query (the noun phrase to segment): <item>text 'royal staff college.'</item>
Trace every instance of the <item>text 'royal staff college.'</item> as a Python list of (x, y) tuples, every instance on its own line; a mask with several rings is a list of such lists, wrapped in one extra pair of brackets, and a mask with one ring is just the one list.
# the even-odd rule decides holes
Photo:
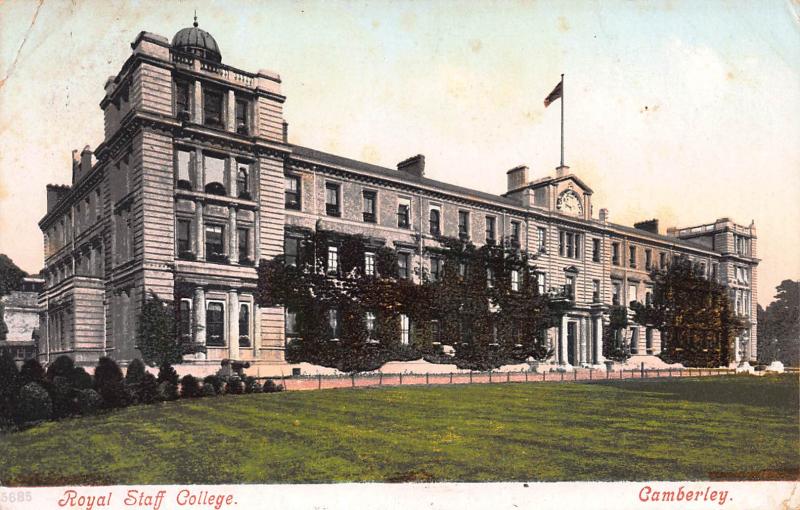
[[(180, 312), (182, 333), (207, 349), (184, 360), (199, 370), (227, 359), (250, 361), (256, 374), (271, 375), (288, 370), (283, 351), (296, 326), (293, 315), (280, 307), (260, 308), (255, 299), (258, 260), (295, 254), (304, 233), (316, 229), (364, 235), (372, 244), (397, 249), (401, 276), (417, 280), (437, 263), (431, 252), (442, 236), (467, 238), (479, 246), (489, 241), (516, 244), (530, 255), (540, 290), (566, 296), (571, 307), (548, 333), (556, 363), (575, 365), (602, 363), (602, 331), (610, 306), (651, 299), (650, 270), (665, 267), (674, 256), (687, 256), (709, 277), (727, 286), (737, 313), (749, 319), (749, 328), (737, 339), (736, 360), (755, 359), (757, 258), (755, 225), (743, 226), (725, 218), (689, 228), (669, 228), (661, 235), (657, 219), (627, 227), (611, 223), (606, 208), (593, 215), (592, 189), (563, 165), (553, 174), (531, 180), (527, 166), (508, 169), (508, 190), (499, 196), (425, 178), (425, 157), (417, 155), (399, 163), (393, 170), (289, 143), (279, 75), (269, 71), (248, 72), (225, 65), (215, 39), (195, 24), (169, 39), (152, 33), (140, 32), (118, 75), (108, 78), (100, 106), (104, 113), (105, 139), (93, 150), (74, 151), (71, 186), (47, 185), (47, 213), (39, 224), (44, 236), (45, 264), (39, 356), (45, 363), (64, 353), (87, 366), (107, 355), (123, 362), (140, 356), (135, 346), (136, 321), (145, 299), (153, 294), (174, 302)], [(623, 333), (635, 357), (657, 354), (661, 347), (658, 331), (633, 323)], [(410, 342), (415, 326), (402, 317), (401, 342)]]

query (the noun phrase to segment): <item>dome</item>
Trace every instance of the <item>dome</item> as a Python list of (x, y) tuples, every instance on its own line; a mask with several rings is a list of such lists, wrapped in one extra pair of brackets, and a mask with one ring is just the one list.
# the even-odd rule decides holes
[(221, 54), (214, 38), (207, 32), (199, 28), (196, 19), (192, 27), (184, 28), (177, 32), (173, 38), (172, 43), (173, 48), (180, 51), (193, 54), (214, 62), (221, 63)]

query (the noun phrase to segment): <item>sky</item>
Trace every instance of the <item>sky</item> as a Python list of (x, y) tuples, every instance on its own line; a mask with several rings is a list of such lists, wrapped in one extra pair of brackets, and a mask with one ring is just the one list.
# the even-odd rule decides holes
[(251, 72), (268, 68), (281, 74), (290, 142), (389, 167), (410, 156), (424, 153), (428, 177), (493, 193), (505, 192), (507, 170), (522, 163), (529, 166), (532, 179), (552, 174), (560, 159), (560, 104), (545, 108), (542, 101), (565, 73), (565, 164), (594, 190), (594, 210), (609, 209), (612, 222), (630, 225), (637, 221), (658, 217), (661, 227), (702, 225), (723, 217), (757, 228), (759, 266), (758, 303), (768, 305), (782, 279), (800, 279), (800, 5), (789, 0), (693, 1), (358, 1), (100, 1), (6, 0), (0, 3), (0, 249), (27, 271), (36, 273), (43, 265), (42, 236), (37, 224), (46, 211), (45, 185), (70, 183), (72, 150), (102, 142), (103, 118), (99, 106), (106, 78), (117, 73), (130, 53), (130, 44), (142, 29), (171, 38), (180, 29), (191, 25), (194, 8), (201, 27), (216, 37), (225, 63)]

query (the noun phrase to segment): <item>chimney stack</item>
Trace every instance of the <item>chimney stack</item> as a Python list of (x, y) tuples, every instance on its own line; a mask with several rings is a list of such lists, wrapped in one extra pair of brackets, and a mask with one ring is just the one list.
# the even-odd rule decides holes
[(80, 172), (81, 158), (78, 150), (72, 150), (72, 182), (75, 183), (80, 176)]
[(560, 178), (563, 177), (569, 173), (569, 169), (570, 167), (563, 165), (562, 165), (556, 168), (556, 178)]
[(507, 191), (512, 191), (524, 187), (529, 181), (528, 173), (530, 168), (522, 164), (507, 171)]
[(634, 228), (655, 234), (659, 234), (659, 223), (658, 219), (653, 219), (644, 221), (634, 223)]
[(92, 165), (92, 152), (89, 145), (86, 145), (82, 151), (80, 157), (80, 173), (79, 178), (81, 178), (89, 173), (91, 169)]
[(289, 126), (288, 122), (284, 121), (283, 124), (283, 130), (282, 135), (283, 139), (283, 143), (288, 143), (288, 134)]
[(608, 222), (609, 220), (609, 210), (606, 208), (601, 208), (599, 214), (599, 220), (604, 223)]
[(47, 194), (47, 209), (48, 213), (53, 210), (60, 201), (68, 194), (70, 190), (70, 186), (49, 184), (46, 186)]
[(404, 172), (417, 177), (424, 177), (425, 157), (421, 154), (409, 158), (397, 164), (398, 171)]

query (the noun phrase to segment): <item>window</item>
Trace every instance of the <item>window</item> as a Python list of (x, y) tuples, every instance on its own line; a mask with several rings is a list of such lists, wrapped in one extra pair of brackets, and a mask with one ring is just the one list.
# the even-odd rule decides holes
[(630, 350), (632, 354), (638, 354), (639, 349), (638, 348), (639, 341), (638, 336), (638, 327), (631, 327), (631, 331)]
[(636, 268), (637, 262), (637, 255), (636, 251), (637, 251), (635, 246), (629, 246), (629, 267), (632, 268)]
[(293, 237), (286, 236), (284, 239), (284, 264), (287, 266), (297, 266), (298, 262), (300, 247), (300, 239)]
[(331, 339), (338, 339), (340, 333), (339, 322), (339, 314), (337, 309), (329, 309), (328, 312), (328, 318), (329, 334), (331, 335)]
[(646, 336), (646, 349), (648, 354), (651, 354), (653, 350), (653, 328), (649, 327), (645, 330)]
[(411, 324), (410, 319), (407, 315), (401, 314), (400, 319), (401, 326), (400, 327), (401, 339), (400, 337), (401, 344), (406, 345), (410, 344), (410, 340)]
[(617, 306), (621, 305), (621, 283), (616, 281), (612, 283), (612, 305)]
[(339, 267), (338, 262), (338, 247), (334, 246), (328, 246), (327, 263), (327, 274), (338, 274)]
[(712, 263), (710, 267), (710, 277), (711, 279), (716, 281), (718, 276), (718, 263)]
[(546, 253), (546, 227), (537, 227), (537, 244), (539, 253)]
[(218, 195), (226, 195), (226, 189), (224, 184), (225, 180), (225, 159), (208, 156), (204, 156), (205, 180), (204, 185), (204, 189), (206, 193)]
[(192, 252), (191, 243), (191, 221), (186, 219), (179, 219), (177, 222), (177, 241), (178, 255), (190, 253)]
[(176, 113), (177, 117), (181, 120), (189, 120), (191, 116), (191, 85), (188, 81), (182, 80), (176, 80), (175, 85), (175, 91)]
[(376, 316), (374, 312), (369, 311), (365, 313), (365, 328), (367, 332), (368, 338), (372, 338), (375, 328), (375, 324)]
[(565, 295), (571, 300), (575, 301), (576, 281), (576, 277), (573, 275), (566, 275)]
[(297, 313), (294, 311), (287, 308), (285, 312), (285, 337), (295, 337), (299, 335), (299, 331), (297, 321)]
[(398, 278), (409, 279), (409, 263), (410, 255), (407, 253), (401, 252), (397, 254), (398, 260)]
[(593, 285), (592, 302), (595, 303), (599, 303), (600, 301), (600, 280), (595, 279), (594, 281), (593, 279)]
[(561, 231), (559, 237), (559, 254), (563, 257), (578, 259), (580, 258), (580, 241), (581, 235), (577, 233)]
[(397, 212), (398, 222), (397, 224), (399, 228), (410, 228), (410, 200), (401, 198), (398, 201), (398, 207)]
[(192, 330), (191, 332), (192, 310), (192, 300), (187, 298), (180, 299), (179, 308), (179, 338), (183, 341), (191, 340)]
[(376, 192), (372, 191), (365, 191), (362, 193), (363, 199), (363, 221), (369, 223), (376, 223), (376, 208), (377, 196)]
[(430, 323), (430, 328), (432, 343), (436, 345), (441, 343), (441, 331), (440, 324), (438, 320), (431, 320)]
[(237, 182), (237, 193), (239, 198), (247, 199), (251, 199), (250, 187), (249, 182), (249, 170), (248, 166), (243, 164), (239, 164), (238, 166), (236, 184)]
[(211, 127), (220, 128), (224, 128), (223, 109), (223, 94), (221, 91), (211, 88), (204, 88), (203, 93), (204, 119), (204, 124)]
[(458, 222), (459, 236), (463, 238), (469, 238), (469, 211), (458, 211)]
[(431, 268), (430, 273), (430, 277), (431, 281), (437, 281), (441, 278), (442, 272), (443, 262), (441, 258), (435, 257), (431, 257), (430, 262), (430, 266)]
[(645, 305), (647, 306), (651, 306), (652, 304), (652, 291), (653, 291), (652, 287), (646, 287), (645, 292)]
[(630, 285), (629, 283), (628, 298), (628, 302), (631, 303), (637, 301), (637, 284), (633, 283), (631, 283)]
[(238, 253), (238, 259), (239, 263), (243, 263), (250, 262), (250, 242), (249, 229), (245, 228), (238, 228), (237, 231)]
[(435, 236), (439, 236), (441, 233), (441, 213), (439, 209), (435, 207), (431, 207), (429, 214), (429, 231), (431, 235)]
[(238, 331), (239, 329), (239, 347), (250, 347), (250, 303), (240, 303)]
[(666, 253), (660, 251), (659, 256), (659, 268), (663, 270), (664, 269), (665, 269), (667, 264)]
[(592, 239), (592, 261), (595, 262), (600, 262), (601, 258), (600, 247), (601, 247), (600, 240), (601, 239)]
[(326, 189), (326, 215), (340, 217), (340, 207), (339, 194), (340, 186), (335, 183), (326, 183), (325, 187)]
[(618, 242), (613, 242), (612, 245), (612, 264), (615, 265), (619, 266), (620, 264), (620, 243)]
[(547, 281), (546, 274), (542, 272), (536, 273), (537, 286), (538, 294), (541, 295), (545, 295), (547, 292)]
[(301, 184), (300, 177), (288, 175), (284, 177), (285, 185), (285, 208), (288, 209), (301, 210)]
[(495, 283), (494, 270), (491, 268), (487, 268), (486, 271), (486, 282), (487, 288), (493, 288)]
[(375, 276), (375, 262), (376, 258), (375, 253), (369, 252), (365, 252), (365, 258), (364, 271), (365, 275), (370, 276)]
[(101, 193), (99, 189), (98, 188), (95, 192), (95, 221), (98, 221), (100, 219), (103, 207), (102, 208), (101, 197)]
[(519, 270), (515, 269), (512, 269), (510, 274), (511, 278), (511, 290), (514, 291), (519, 291), (520, 289), (520, 275)]
[(218, 259), (224, 256), (224, 226), (211, 224), (206, 224), (205, 228), (206, 246), (206, 259), (211, 260)]
[(520, 222), (516, 221), (511, 221), (511, 242), (515, 245), (520, 245)]
[(249, 109), (249, 101), (242, 99), (236, 99), (235, 112), (236, 131), (238, 134), (247, 135), (249, 131), (248, 113)]
[(645, 270), (650, 271), (652, 268), (652, 251), (649, 249), (645, 249)]
[(486, 242), (489, 243), (496, 241), (496, 218), (491, 216), (486, 216), (485, 220), (485, 224)]
[(213, 301), (207, 302), (206, 321), (207, 345), (212, 346), (224, 346), (225, 340), (225, 322), (224, 303)]

